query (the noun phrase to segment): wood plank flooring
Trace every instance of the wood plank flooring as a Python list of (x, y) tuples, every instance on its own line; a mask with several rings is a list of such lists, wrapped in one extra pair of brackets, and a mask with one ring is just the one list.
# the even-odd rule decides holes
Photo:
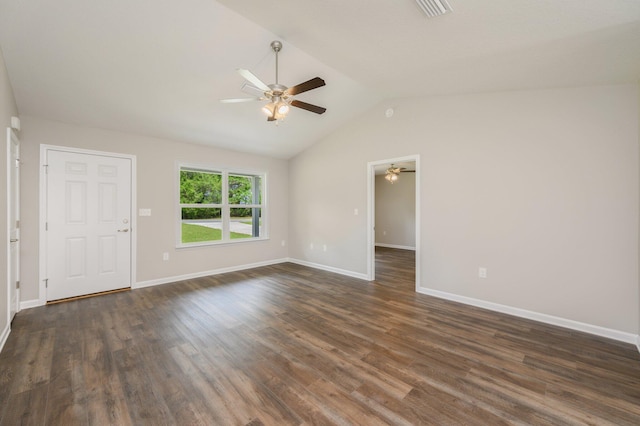
[(39, 425), (279, 425), (330, 424), (347, 425), (410, 424), (465, 425), (538, 424), (556, 425), (593, 424), (640, 425), (640, 356), (634, 346), (438, 299), (414, 293), (414, 252), (379, 248), (377, 282), (370, 283), (292, 264), (281, 264), (26, 310), (16, 316), (13, 330), (0, 356), (0, 425), (34, 424)]

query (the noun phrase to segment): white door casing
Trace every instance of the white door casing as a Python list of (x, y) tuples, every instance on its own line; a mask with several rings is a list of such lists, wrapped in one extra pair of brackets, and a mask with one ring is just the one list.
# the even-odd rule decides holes
[(19, 156), (20, 146), (18, 137), (12, 129), (8, 127), (7, 132), (7, 215), (9, 244), (8, 251), (8, 258), (7, 279), (9, 310), (9, 322), (11, 322), (16, 313), (19, 311), (19, 284), (20, 276), (19, 272), (20, 264), (20, 231), (19, 227), (20, 215), (20, 163)]
[(420, 183), (421, 176), (420, 161), (420, 155), (411, 155), (411, 156), (392, 158), (378, 161), (368, 162), (367, 167), (367, 249), (368, 253), (367, 260), (367, 280), (375, 280), (375, 167), (379, 165), (386, 164), (406, 162), (410, 161), (415, 162), (416, 169), (415, 174), (416, 183), (415, 192), (416, 208), (415, 215), (415, 287), (417, 292), (421, 285), (420, 271), (421, 267), (421, 237), (420, 224), (421, 220)]
[(62, 150), (48, 149), (46, 153), (46, 217), (45, 221), (46, 243), (46, 301), (54, 300), (117, 289), (131, 287), (132, 277), (132, 158)]

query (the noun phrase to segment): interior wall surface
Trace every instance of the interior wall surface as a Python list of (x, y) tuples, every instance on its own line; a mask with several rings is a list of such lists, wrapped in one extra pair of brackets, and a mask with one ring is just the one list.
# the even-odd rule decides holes
[[(445, 96), (387, 101), (289, 161), (291, 258), (366, 275), (367, 266), (367, 162), (420, 154), (421, 222), (420, 288), (479, 300), (638, 335), (639, 323), (638, 254), (639, 182), (638, 121), (638, 85), (632, 84)], [(479, 267), (487, 268), (487, 278), (479, 278)], [(385, 110), (391, 106), (396, 112), (386, 119)], [(317, 250), (318, 244), (327, 244), (329, 251)]]
[(375, 243), (409, 249), (415, 249), (415, 232), (416, 222), (415, 218), (416, 196), (415, 173), (400, 173), (399, 179), (391, 185), (384, 175), (377, 175), (375, 179)]
[[(38, 270), (39, 260), (39, 222), (40, 148), (42, 144), (135, 155), (137, 168), (136, 209), (151, 209), (151, 216), (137, 216), (136, 284), (254, 264), (267, 263), (287, 258), (287, 234), (288, 208), (287, 204), (288, 172), (287, 161), (191, 144), (56, 122), (27, 116), (23, 117), (22, 152), (23, 161), (22, 180), (22, 209), (23, 231), (22, 259), (23, 301), (40, 299)], [(178, 181), (177, 166), (179, 162), (244, 171), (266, 172), (267, 190), (267, 211), (269, 239), (264, 240), (185, 248), (176, 248), (178, 223), (177, 196)], [(163, 261), (163, 253), (169, 253), (169, 260)]]

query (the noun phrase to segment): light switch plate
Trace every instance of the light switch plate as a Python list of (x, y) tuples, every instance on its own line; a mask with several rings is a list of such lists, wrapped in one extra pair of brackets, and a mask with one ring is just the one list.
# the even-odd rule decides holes
[(151, 209), (139, 209), (139, 216), (151, 216)]

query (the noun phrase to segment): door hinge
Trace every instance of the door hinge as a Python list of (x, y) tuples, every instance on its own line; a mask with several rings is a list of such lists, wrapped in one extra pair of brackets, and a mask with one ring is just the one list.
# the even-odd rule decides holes
[(49, 165), (48, 164), (44, 164), (46, 165), (43, 165), (45, 172), (45, 174), (48, 174), (48, 169)]
[(45, 231), (48, 231), (48, 222), (45, 222)]
[(45, 287), (48, 288), (48, 279), (44, 279), (43, 281), (45, 282)]
[(16, 229), (19, 229), (20, 227), (20, 220), (16, 220)]
[(20, 287), (20, 281), (16, 281), (16, 289), (19, 289)]

